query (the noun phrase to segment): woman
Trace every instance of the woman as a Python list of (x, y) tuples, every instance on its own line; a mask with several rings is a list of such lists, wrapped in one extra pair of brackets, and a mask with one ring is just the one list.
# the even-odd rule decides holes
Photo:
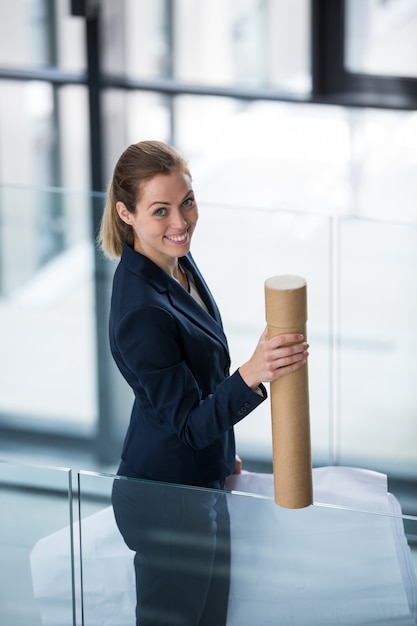
[(137, 588), (137, 625), (176, 624), (191, 626), (220, 626), (226, 623), (229, 576), (229, 519), (223, 490), (226, 477), (240, 469), (235, 450), (233, 426), (257, 407), (267, 396), (263, 382), (270, 382), (298, 369), (306, 363), (308, 347), (301, 335), (289, 334), (268, 338), (264, 332), (249, 360), (231, 375), (228, 346), (217, 306), (190, 252), (191, 239), (199, 217), (190, 172), (185, 160), (171, 147), (158, 141), (144, 141), (128, 147), (118, 160), (108, 192), (99, 238), (104, 253), (110, 257), (121, 257), (114, 278), (109, 326), (111, 351), (118, 367), (134, 393), (134, 402), (118, 474), (125, 477), (208, 488), (202, 491), (182, 489), (138, 481), (116, 480), (113, 491), (113, 505), (119, 529), (130, 548), (136, 552), (135, 565)]

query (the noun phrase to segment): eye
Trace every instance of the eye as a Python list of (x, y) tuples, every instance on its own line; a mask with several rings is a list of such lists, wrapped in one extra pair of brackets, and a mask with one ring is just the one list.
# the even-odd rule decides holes
[(183, 207), (189, 208), (193, 206), (195, 202), (194, 197), (193, 198), (192, 196), (185, 199), (182, 204)]
[(163, 217), (166, 215), (167, 211), (167, 209), (163, 207), (159, 207), (154, 211), (154, 215), (158, 217)]

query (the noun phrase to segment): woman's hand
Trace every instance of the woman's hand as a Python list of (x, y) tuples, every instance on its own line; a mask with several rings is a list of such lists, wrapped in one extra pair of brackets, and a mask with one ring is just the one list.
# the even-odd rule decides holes
[(231, 489), (230, 480), (233, 475), (237, 475), (242, 473), (242, 466), (243, 464), (241, 459), (237, 453), (235, 456), (235, 465), (234, 470), (232, 474), (226, 477), (225, 482), (225, 488), (227, 489)]
[(268, 339), (266, 328), (261, 337), (251, 358), (243, 365), (239, 369), (239, 373), (246, 384), (254, 390), (258, 387), (260, 383), (271, 382), (280, 378), (301, 368), (307, 362), (309, 345), (304, 340), (303, 334), (289, 334), (277, 335)]
[(242, 468), (243, 464), (241, 459), (237, 453), (235, 456), (235, 467), (233, 473), (234, 474), (241, 474), (242, 472)]

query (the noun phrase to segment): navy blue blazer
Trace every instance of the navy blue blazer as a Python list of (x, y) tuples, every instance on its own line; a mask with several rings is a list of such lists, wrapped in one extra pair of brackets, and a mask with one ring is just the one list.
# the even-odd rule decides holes
[(218, 308), (191, 255), (182, 258), (181, 263), (192, 275), (201, 297), (207, 307), (208, 312), (181, 286), (173, 278), (147, 258), (126, 245), (114, 276), (109, 325), (111, 351), (118, 367), (135, 394), (130, 422), (122, 450), (122, 464), (119, 473), (158, 481), (205, 486), (222, 480), (233, 471), (235, 462), (235, 444), (233, 426), (242, 419), (266, 398), (266, 390), (262, 387), (263, 396), (256, 393), (245, 384), (238, 371), (229, 375), (230, 359), (227, 341)]

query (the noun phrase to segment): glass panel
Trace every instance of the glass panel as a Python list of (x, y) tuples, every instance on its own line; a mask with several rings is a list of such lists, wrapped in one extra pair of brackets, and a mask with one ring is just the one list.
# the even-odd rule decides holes
[[(398, 502), (387, 491), (386, 476), (357, 468), (323, 467), (312, 471), (316, 505), (296, 510), (284, 509), (273, 503), (273, 475), (251, 473), (235, 476), (229, 485), (234, 491), (223, 492), (116, 478), (85, 473), (80, 472), (81, 529), (84, 624), (91, 626), (102, 623), (104, 615), (109, 626), (133, 626), (136, 600), (135, 566), (137, 570), (143, 610), (150, 610), (162, 624), (180, 624), (185, 611), (191, 618), (190, 623), (197, 623), (194, 614), (202, 609), (211, 617), (207, 623), (219, 625), (227, 622), (220, 616), (222, 600), (228, 613), (227, 626), (275, 625), (312, 626), (362, 626), (385, 623), (395, 626), (414, 626), (417, 619), (417, 575), (414, 544), (417, 527), (417, 517), (402, 517)], [(50, 571), (60, 568), (51, 554)], [(213, 610), (210, 600), (214, 585), (216, 602)], [(209, 577), (212, 585), (207, 593)]]
[(309, 61), (309, 3), (303, 0), (290, 3), (284, 1), (234, 0), (208, 0), (196, 3), (191, 0), (183, 0), (177, 4), (175, 28), (175, 55), (174, 59), (175, 77), (180, 80), (202, 83), (256, 87), (271, 87), (292, 92), (307, 93), (310, 88)]
[[(87, 192), (91, 191), (90, 174), (91, 167), (90, 158), (90, 123), (88, 115), (88, 93), (86, 87), (67, 85), (55, 90), (55, 110), (57, 134), (58, 141), (55, 147), (55, 151), (52, 156), (55, 160), (55, 181), (54, 186), (72, 190), (82, 190)], [(72, 210), (78, 212), (79, 208), (73, 205)], [(38, 187), (40, 181), (33, 183)]]
[(131, 78), (172, 77), (177, 80), (202, 84), (255, 87), (271, 87), (295, 93), (307, 93), (310, 89), (309, 50), (309, 2), (305, 0), (292, 1), (290, 5), (283, 0), (201, 0), (197, 3), (192, 0), (181, 0), (172, 4), (169, 0), (127, 0), (123, 3), (107, 1), (103, 7), (104, 29), (103, 47), (105, 71), (112, 73), (127, 73)]
[(0, 64), (13, 66), (46, 65), (49, 54), (47, 45), (48, 39), (48, 18), (43, 0), (32, 0), (28, 2), (23, 0), (18, 0), (8, 5), (3, 2), (0, 12), (1, 16), (0, 21)]
[(417, 435), (416, 420), (417, 400), (415, 392), (415, 381), (417, 376), (415, 319), (417, 315), (416, 275), (417, 259), (417, 227), (409, 225), (352, 219), (341, 221), (340, 321), (341, 325), (341, 428), (342, 463), (364, 459), (375, 468), (400, 468), (411, 476), (417, 477), (416, 441)]
[(52, 176), (52, 154), (54, 147), (53, 137), (54, 123), (53, 88), (50, 84), (33, 81), (18, 82), (14, 81), (0, 81), (0, 123), (3, 130), (3, 136), (1, 148), (1, 179), (11, 184), (24, 184), (53, 185), (57, 182)]
[(47, 425), (51, 431), (92, 433), (96, 419), (96, 384), (93, 265), (93, 246), (90, 233), (90, 199), (88, 195), (4, 187), (0, 191), (0, 340), (3, 362), (7, 364), (0, 378), (0, 404), (1, 422), (16, 425), (16, 418), (31, 428)]
[(417, 77), (417, 52), (415, 44), (417, 28), (417, 0), (350, 0), (345, 2), (346, 12), (346, 66), (349, 71), (379, 75), (411, 77)]
[(111, 74), (125, 74), (132, 77), (149, 78), (165, 77), (171, 74), (171, 51), (169, 42), (170, 22), (170, 7), (173, 3), (169, 0), (104, 0), (100, 5), (103, 29), (101, 50), (103, 66), (103, 70)]
[(84, 22), (83, 18), (75, 18), (70, 15), (70, 2), (48, 2), (44, 0), (15, 0), (11, 3), (1, 3), (0, 10), (0, 66), (24, 68), (33, 67), (58, 66), (62, 69), (79, 71), (85, 68), (85, 53)]
[(0, 66), (15, 68), (29, 68), (51, 66), (56, 66), (67, 70), (80, 71), (85, 68), (84, 20), (75, 18), (70, 15), (71, 2), (46, 2), (46, 0), (15, 0), (10, 3), (2, 2), (0, 6)]
[[(0, 463), (0, 623), (5, 625), (22, 626), (69, 626), (74, 623), (72, 555), (73, 549), (73, 539), (70, 532), (72, 515), (70, 506), (71, 482), (70, 470)], [(62, 571), (61, 577), (49, 569), (48, 537), (56, 538), (53, 555)], [(53, 621), (58, 606), (62, 622)]]
[(0, 180), (9, 185), (22, 185), (62, 187), (70, 186), (76, 189), (89, 189), (89, 148), (88, 143), (89, 131), (87, 119), (87, 93), (84, 87), (72, 86), (55, 88), (50, 84), (37, 81), (24, 81), (2, 80), (0, 84), (0, 126), (2, 137), (0, 148)]

